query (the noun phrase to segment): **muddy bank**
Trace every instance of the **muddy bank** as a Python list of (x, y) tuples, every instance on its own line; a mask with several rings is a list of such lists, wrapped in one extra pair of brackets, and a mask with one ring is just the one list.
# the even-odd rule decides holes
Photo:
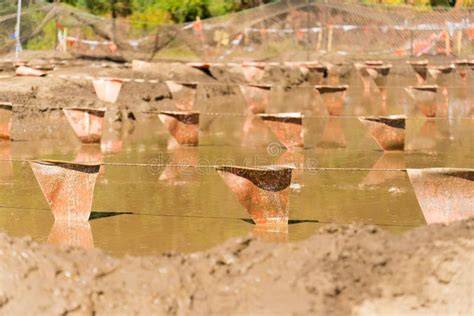
[(121, 259), (114, 258), (101, 251), (54, 247), (34, 242), (27, 238), (18, 239), (0, 233), (0, 314), (5, 315), (61, 315), (162, 314), (235, 314), (351, 315), (472, 315), (474, 247), (473, 238), (474, 218), (446, 226), (429, 226), (413, 230), (402, 235), (392, 235), (374, 226), (327, 226), (307, 240), (295, 243), (273, 244), (250, 237), (235, 239), (208, 251), (188, 255), (168, 253), (155, 257), (129, 257)]

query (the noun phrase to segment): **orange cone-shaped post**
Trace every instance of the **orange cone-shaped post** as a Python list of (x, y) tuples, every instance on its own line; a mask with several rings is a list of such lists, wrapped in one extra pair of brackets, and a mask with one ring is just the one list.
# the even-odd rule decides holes
[(45, 72), (40, 70), (25, 66), (19, 66), (16, 70), (15, 72), (17, 76), (23, 76), (42, 77), (47, 75), (47, 73)]
[(292, 113), (264, 114), (260, 114), (258, 115), (264, 122), (272, 131), (281, 143), (289, 150), (291, 150), (297, 147), (304, 147), (303, 128), (303, 117), (301, 113), (294, 112)]
[(172, 96), (176, 103), (176, 107), (181, 111), (189, 111), (193, 109), (196, 92), (198, 85), (197, 83), (180, 83), (173, 81), (165, 81), (166, 84)]
[(269, 102), (270, 97), (271, 85), (248, 84), (250, 85), (240, 85), (240, 89), (242, 93), (247, 104), (249, 113), (254, 114), (265, 113)]
[(426, 221), (428, 224), (443, 223), (447, 223), (468, 218), (474, 215), (474, 169), (440, 168), (428, 168), (426, 169), (408, 169), (407, 172), (414, 189), (417, 199)]
[(292, 175), (292, 168), (274, 166), (262, 168), (251, 168), (228, 166), (222, 166), (216, 168), (219, 174), (227, 185), (250, 215), (255, 224), (259, 225), (274, 226), (287, 225), (289, 217), (289, 194)]
[(47, 242), (54, 245), (61, 246), (65, 246), (78, 247), (86, 249), (94, 248), (94, 244), (92, 232), (89, 222), (79, 221), (65, 221), (59, 220), (55, 221), (49, 235)]
[(419, 84), (423, 84), (426, 82), (428, 73), (427, 67), (428, 65), (428, 60), (420, 60), (416, 61), (407, 61), (407, 65), (408, 63), (412, 68), (416, 74), (417, 82)]
[(455, 68), (457, 72), (464, 81), (466, 81), (468, 76), (469, 68), (469, 63), (467, 59), (465, 60), (459, 60), (455, 61)]
[(366, 69), (369, 75), (373, 80), (381, 92), (386, 87), (387, 81), (388, 76), (393, 65), (389, 64), (382, 64), (380, 65), (366, 65)]
[(359, 119), (368, 129), (369, 133), (381, 148), (386, 151), (399, 150), (404, 150), (405, 138), (405, 117), (398, 115), (393, 115), (391, 116), (365, 117), (360, 117)]
[(0, 102), (0, 141), (9, 141), (11, 138), (12, 114), (13, 112), (13, 107), (12, 103), (6, 102)]
[(435, 117), (437, 108), (437, 99), (438, 85), (421, 85), (419, 86), (410, 86), (405, 89), (409, 96), (414, 100), (415, 104), (423, 114), (427, 117)]
[(132, 71), (142, 71), (150, 67), (151, 63), (140, 60), (132, 60)]
[(325, 79), (328, 75), (328, 67), (318, 62), (309, 62), (307, 63), (302, 63), (301, 66), (302, 68), (307, 69), (307, 81), (308, 81), (310, 85), (318, 85), (322, 83), (323, 79)]
[(348, 87), (347, 85), (339, 85), (335, 86), (323, 85), (317, 85), (313, 87), (318, 93), (322, 100), (324, 105), (328, 112), (330, 116), (338, 116), (342, 115), (344, 109), (343, 106)]
[(248, 82), (253, 83), (262, 79), (264, 74), (265, 64), (264, 62), (245, 62), (241, 64), (241, 68), (245, 78)]
[(185, 111), (163, 111), (159, 113), (159, 117), (161, 121), (165, 126), (176, 141), (181, 145), (187, 145), (194, 146), (198, 145), (199, 139), (199, 112)]
[(86, 222), (90, 216), (95, 184), (100, 168), (100, 164), (83, 164), (55, 161), (31, 161), (30, 165), (45, 197), (51, 209), (56, 221), (79, 221)]
[(122, 80), (116, 79), (97, 79), (93, 81), (94, 89), (99, 100), (110, 103), (114, 103), (117, 101), (123, 82)]
[(210, 63), (200, 62), (190, 62), (186, 64), (187, 66), (201, 70), (203, 70), (210, 69), (211, 65)]
[(63, 110), (69, 123), (73, 129), (75, 133), (82, 143), (100, 143), (101, 138), (103, 129), (105, 112), (104, 108), (99, 109), (79, 108), (65, 108)]
[(439, 86), (440, 85), (445, 85), (447, 82), (447, 76), (452, 73), (452, 72), (455, 68), (454, 65), (450, 64), (451, 65), (435, 65), (427, 66), (428, 72), (433, 78)]
[(211, 65), (210, 63), (200, 62), (190, 62), (192, 63), (187, 63), (187, 66), (194, 68), (199, 70), (208, 76), (214, 79), (216, 79), (212, 73), (211, 72)]
[(367, 70), (367, 65), (363, 63), (355, 63), (354, 66), (358, 72), (362, 81), (364, 94), (368, 94), (370, 93), (371, 85), (373, 81), (370, 75)]
[(385, 63), (383, 61), (379, 60), (368, 60), (364, 61), (364, 64), (368, 66), (381, 66)]
[(327, 82), (331, 85), (335, 85), (339, 84), (340, 78), (348, 76), (350, 73), (352, 68), (351, 64), (343, 63), (326, 63), (326, 64), (328, 71), (329, 82)]

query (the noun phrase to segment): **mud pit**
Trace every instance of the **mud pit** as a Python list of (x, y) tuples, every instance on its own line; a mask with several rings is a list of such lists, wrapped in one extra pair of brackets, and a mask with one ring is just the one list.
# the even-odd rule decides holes
[(204, 252), (187, 255), (169, 253), (154, 257), (115, 259), (98, 250), (62, 249), (36, 243), (29, 238), (17, 239), (0, 233), (0, 306), (3, 315), (65, 315), (156, 314), (258, 314), (377, 315), (468, 315), (472, 313), (474, 248), (473, 237), (473, 219), (445, 226), (433, 226), (416, 229), (397, 237), (373, 226), (326, 226), (321, 232), (304, 241), (287, 244), (273, 244), (246, 237), (230, 240), (223, 245)]
[[(18, 278), (0, 282), (0, 307), (6, 314), (83, 312), (112, 313), (229, 313), (297, 313), (378, 315), (382, 311), (396, 315), (425, 312), (431, 314), (468, 314), (472, 309), (472, 279), (467, 268), (472, 264), (472, 220), (447, 227), (414, 228), (427, 224), (406, 173), (404, 168), (457, 167), (472, 168), (474, 164), (474, 126), (469, 108), (473, 106), (473, 75), (465, 83), (454, 73), (450, 78), (448, 100), (438, 93), (438, 119), (426, 120), (403, 89), (417, 83), (414, 74), (406, 63), (395, 64), (389, 77), (386, 102), (377, 92), (364, 95), (362, 82), (353, 69), (340, 79), (340, 84), (349, 84), (342, 117), (330, 117), (301, 74), (293, 69), (270, 66), (260, 82), (273, 84), (267, 113), (298, 111), (306, 115), (303, 121), (305, 148), (292, 152), (286, 150), (268, 128), (247, 116), (245, 102), (238, 84), (245, 80), (236, 66), (213, 69), (216, 80), (180, 63), (161, 63), (140, 72), (131, 70), (124, 65), (94, 63), (72, 60), (70, 65), (60, 66), (44, 78), (6, 77), (0, 79), (0, 100), (14, 103), (12, 143), (0, 143), (0, 228), (13, 236), (31, 236), (35, 242), (2, 235), (0, 252), (7, 260), (0, 260), (0, 278)], [(295, 170), (290, 192), (290, 224), (287, 232), (262, 232), (252, 224), (248, 215), (211, 166), (225, 164), (252, 166), (278, 165), (287, 163), (329, 170)], [(53, 159), (81, 162), (101, 159), (104, 164), (98, 177), (90, 221), (87, 225), (68, 227), (54, 225), (51, 213), (26, 160)], [(199, 82), (194, 109), (201, 112), (199, 146), (176, 148), (170, 147), (170, 136), (153, 111), (177, 110), (164, 80)], [(383, 153), (356, 116), (403, 114), (407, 115), (406, 152)], [(107, 108), (103, 145), (81, 145), (60, 110), (65, 107)], [(113, 105), (98, 101), (88, 76), (130, 78), (124, 84), (117, 103)], [(107, 255), (98, 250), (60, 249), (37, 244), (36, 241), (103, 249)], [(108, 255), (156, 255), (152, 258), (113, 258)], [(20, 299), (29, 295), (38, 306), (25, 306)], [(350, 223), (368, 224), (376, 226), (338, 226)], [(265, 240), (292, 241), (280, 244), (264, 243)], [(24, 256), (35, 258), (19, 265)], [(396, 237), (387, 233), (409, 231)], [(353, 168), (343, 172), (330, 169)], [(321, 235), (313, 234), (323, 226)], [(50, 290), (59, 283), (60, 289)]]

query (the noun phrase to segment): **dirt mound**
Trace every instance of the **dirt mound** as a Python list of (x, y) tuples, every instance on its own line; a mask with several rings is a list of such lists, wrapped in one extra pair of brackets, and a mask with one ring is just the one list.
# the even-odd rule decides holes
[(36, 243), (27, 238), (19, 239), (0, 234), (0, 314), (5, 315), (62, 315), (165, 314), (285, 314), (304, 315), (308, 314), (327, 315), (465, 315), (472, 314), (474, 248), (473, 238), (474, 218), (447, 226), (433, 226), (416, 229), (402, 235), (392, 235), (373, 226), (327, 226), (319, 233), (304, 241), (295, 243), (277, 244), (260, 241), (253, 237), (235, 239), (208, 251), (186, 255), (169, 253), (156, 257), (141, 257), (113, 258), (99, 250), (63, 249)]

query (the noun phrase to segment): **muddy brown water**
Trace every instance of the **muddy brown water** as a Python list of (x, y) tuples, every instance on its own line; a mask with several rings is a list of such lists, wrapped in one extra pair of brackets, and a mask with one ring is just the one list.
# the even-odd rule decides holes
[[(237, 115), (202, 115), (200, 143), (198, 147), (169, 148), (169, 134), (154, 115), (138, 113), (134, 128), (125, 125), (119, 133), (109, 126), (103, 138), (115, 141), (115, 153), (103, 153), (104, 165), (97, 181), (90, 227), (83, 228), (70, 238), (93, 239), (93, 245), (117, 255), (150, 255), (170, 251), (188, 252), (202, 250), (218, 244), (229, 238), (246, 234), (254, 230), (248, 215), (214, 170), (213, 165), (230, 164), (251, 166), (290, 163), (304, 167), (361, 168), (365, 170), (294, 170), (290, 200), (290, 221), (288, 236), (289, 241), (302, 239), (310, 235), (319, 227), (328, 223), (360, 223), (373, 224), (398, 232), (426, 224), (406, 173), (402, 171), (371, 171), (366, 168), (387, 169), (438, 167), (474, 167), (474, 123), (465, 110), (474, 100), (473, 92), (456, 79), (449, 91), (449, 104), (445, 107), (441, 96), (439, 113), (447, 118), (428, 121), (419, 113), (401, 87), (413, 83), (414, 79), (394, 75), (389, 82), (388, 97), (385, 107), (378, 95), (363, 96), (359, 78), (351, 78), (344, 115), (407, 114), (406, 151), (384, 154), (370, 137), (362, 124), (355, 117), (327, 118), (323, 106), (310, 95), (309, 88), (300, 87), (287, 91), (275, 88), (268, 112), (299, 111), (316, 116), (304, 118), (305, 148), (290, 154), (279, 145), (275, 137), (259, 122)], [(29, 235), (40, 241), (46, 241), (54, 232), (52, 215), (27, 162), (17, 161), (0, 161), (0, 228), (15, 236)], [(54, 159), (84, 161), (101, 157), (100, 146), (80, 145), (64, 118), (59, 115), (35, 121), (39, 126), (49, 126), (45, 137), (35, 138), (35, 126), (15, 122), (13, 129), (18, 141), (0, 144), (0, 160)], [(203, 112), (224, 112), (241, 113), (244, 106), (232, 99), (208, 100)], [(245, 136), (242, 126), (248, 127), (250, 136)], [(173, 165), (189, 165), (201, 167), (173, 167)], [(158, 168), (155, 164), (172, 165)]]

